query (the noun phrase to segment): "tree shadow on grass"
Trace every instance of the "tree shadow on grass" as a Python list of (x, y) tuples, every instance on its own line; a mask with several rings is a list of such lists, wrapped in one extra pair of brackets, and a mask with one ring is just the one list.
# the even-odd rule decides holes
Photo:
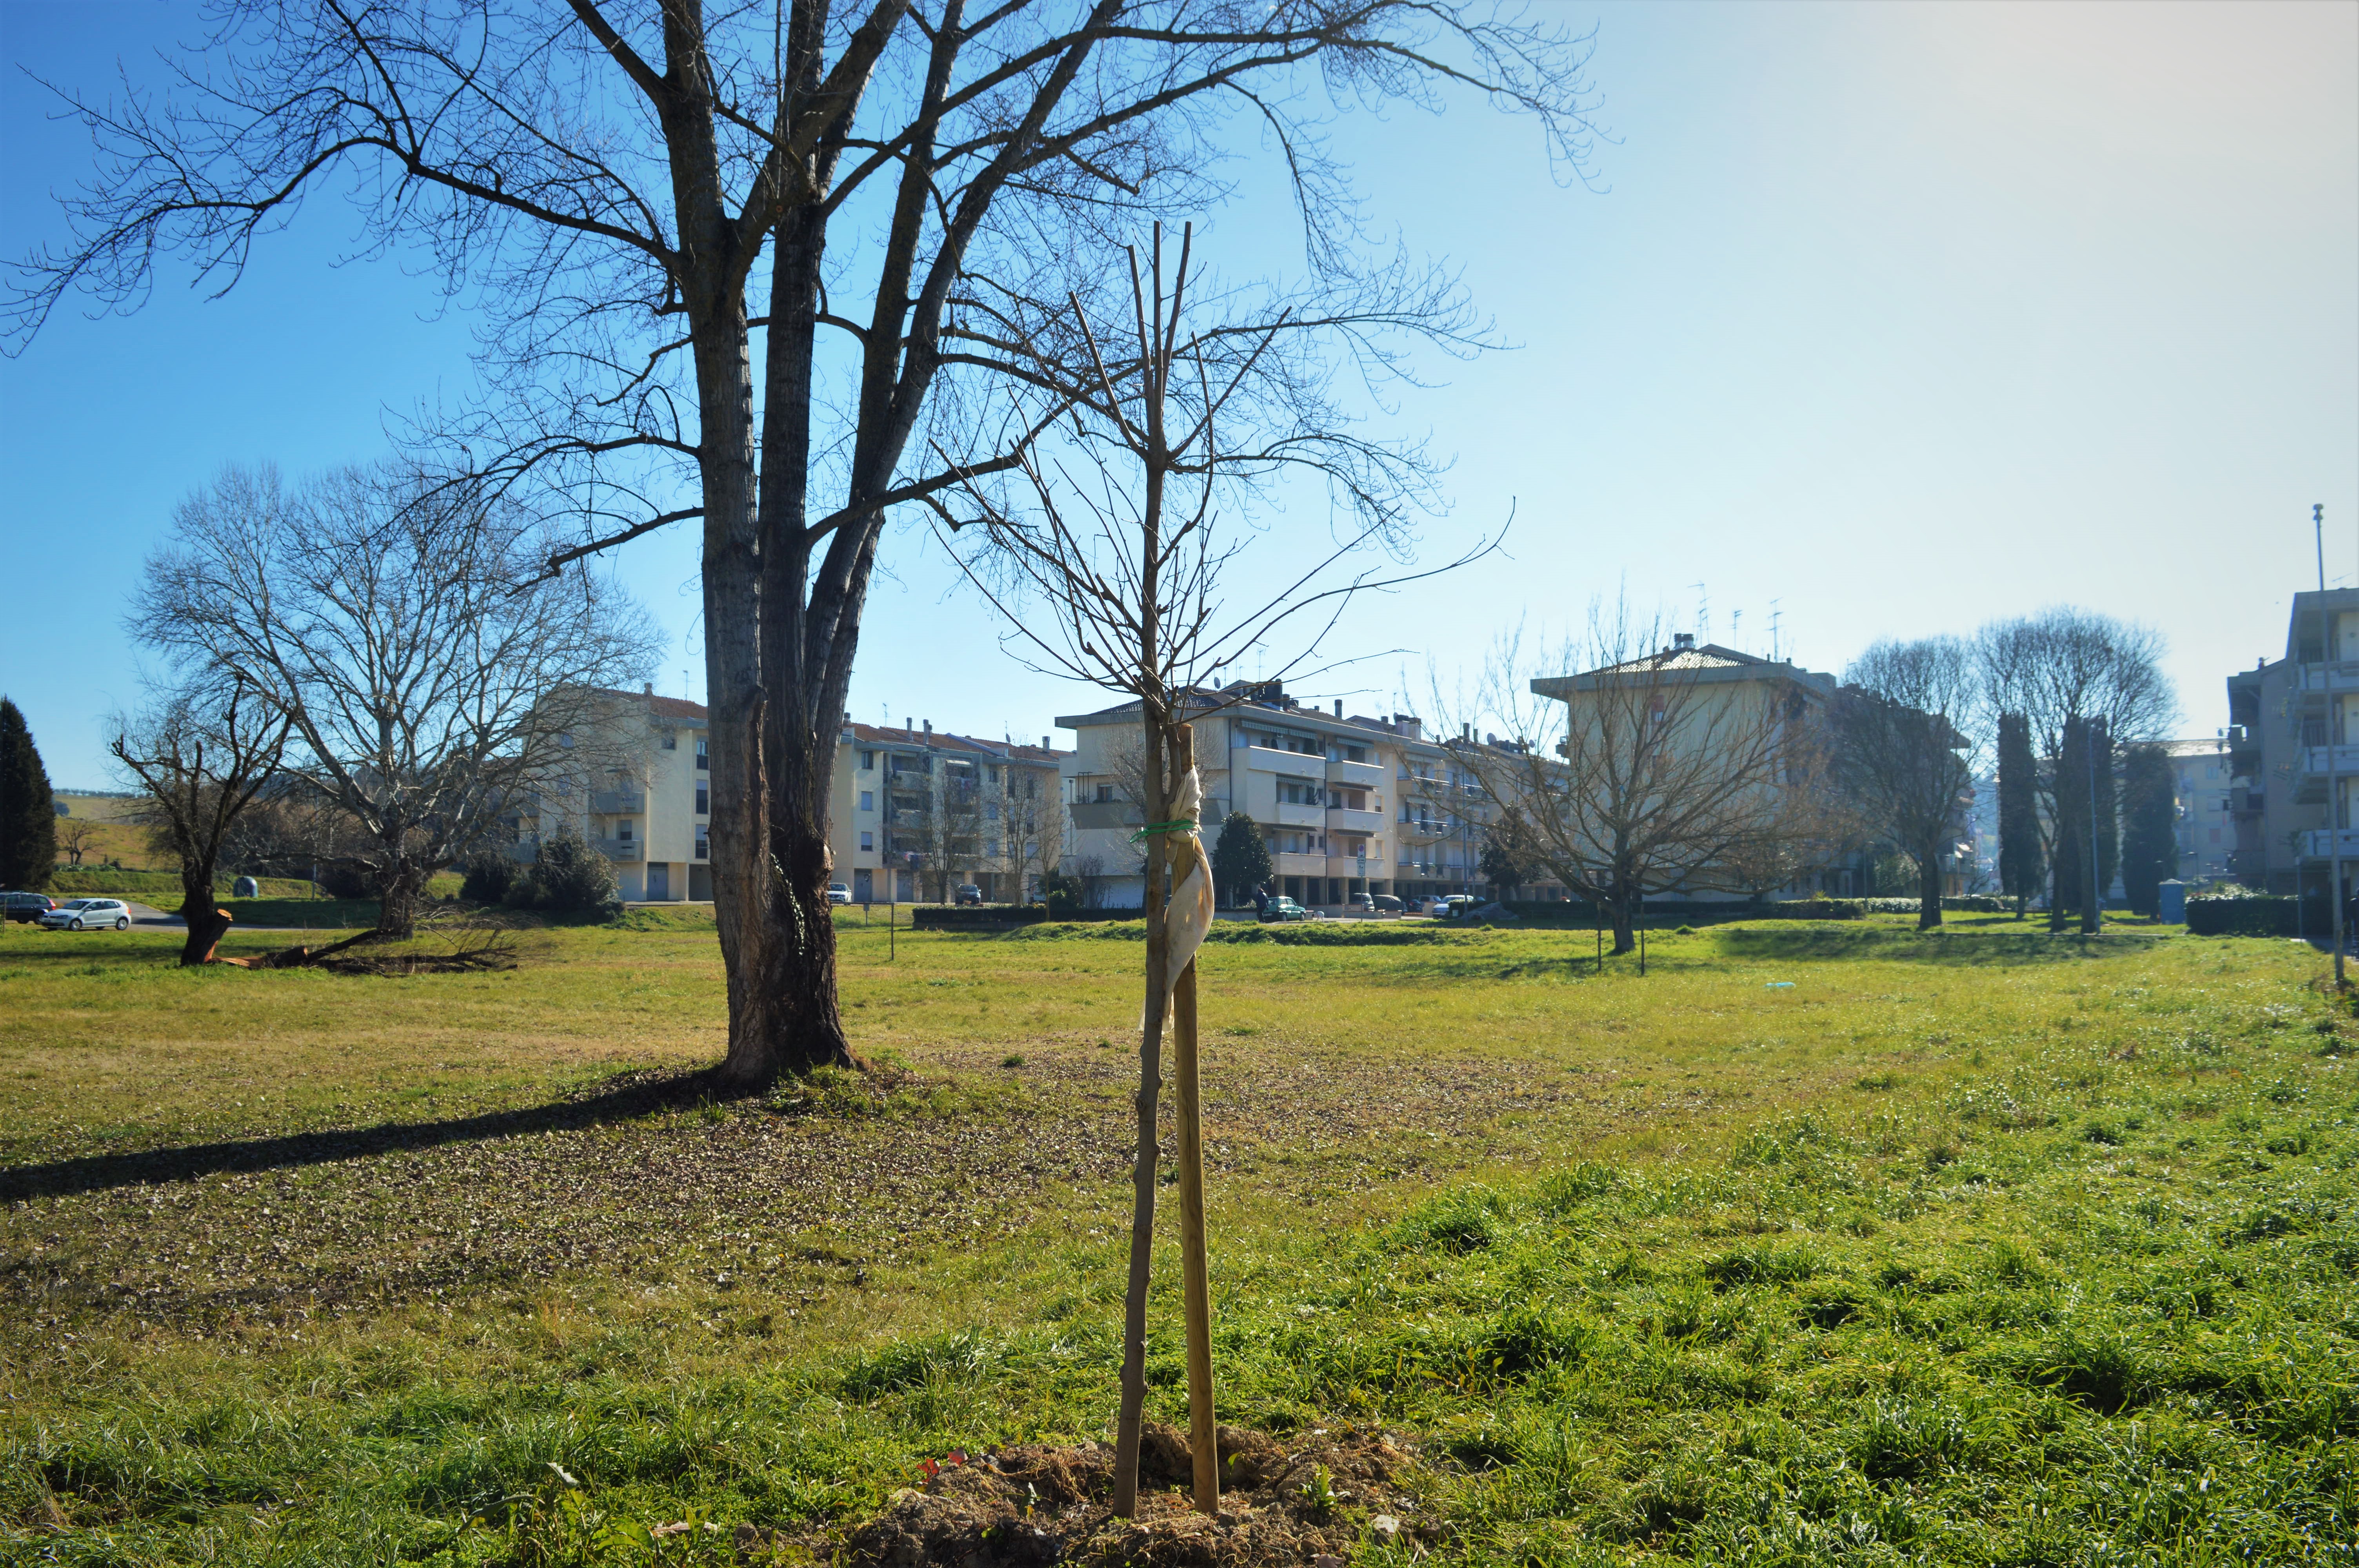
[(1717, 935), (1723, 957), (1753, 960), (1880, 960), (1958, 967), (2006, 967), (2079, 961), (2143, 950), (2174, 935), (2170, 930), (2113, 930), (2093, 937), (2072, 932), (2052, 935), (2041, 928), (2013, 931), (1915, 931), (1826, 925), (1769, 929), (1725, 928)]
[(733, 1097), (717, 1086), (709, 1069), (688, 1072), (640, 1071), (619, 1076), (576, 1096), (546, 1104), (425, 1122), (405, 1122), (90, 1156), (0, 1169), (0, 1203), (92, 1193), (137, 1184), (191, 1181), (212, 1174), (299, 1168), (466, 1142), (553, 1131), (573, 1130), (713, 1103)]

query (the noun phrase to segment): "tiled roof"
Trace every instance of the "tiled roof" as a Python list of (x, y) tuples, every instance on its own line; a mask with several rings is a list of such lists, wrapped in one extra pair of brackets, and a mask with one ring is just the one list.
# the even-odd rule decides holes
[[(934, 745), (937, 750), (966, 751), (1052, 766), (1068, 753), (1038, 746), (992, 741), (940, 731), (915, 730), (848, 722), (846, 726), (859, 741), (875, 744)], [(603, 689), (597, 694), (645, 705), (651, 717), (709, 722), (709, 708), (688, 700), (643, 692)]]

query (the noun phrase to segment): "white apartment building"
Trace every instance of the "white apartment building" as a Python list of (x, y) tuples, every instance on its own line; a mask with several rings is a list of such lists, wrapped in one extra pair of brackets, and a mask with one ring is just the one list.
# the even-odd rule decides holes
[[(922, 731), (845, 724), (837, 749), (829, 800), (834, 880), (846, 883), (855, 903), (909, 901), (962, 881), (980, 885), (987, 899), (1021, 897), (1036, 884), (1040, 867), (1056, 865), (1063, 831), (1057, 751), (938, 733), (928, 720)], [(709, 717), (704, 706), (647, 691), (607, 693), (600, 735), (583, 738), (583, 775), (513, 818), (517, 859), (530, 860), (538, 836), (566, 820), (614, 863), (622, 897), (629, 903), (711, 900)]]
[[(1313, 907), (1340, 908), (1360, 892), (1416, 896), (1476, 891), (1484, 836), (1494, 809), (1471, 774), (1457, 767), (1411, 715), (1346, 717), (1339, 701), (1332, 712), (1298, 704), (1273, 682), (1199, 693), (1192, 702), (1195, 753), (1205, 797), (1202, 822), (1208, 850), (1233, 810), (1254, 819), (1270, 853), (1277, 883), (1268, 890)], [(1144, 858), (1130, 836), (1141, 827), (1141, 719), (1136, 702), (1055, 720), (1079, 738), (1063, 763), (1072, 830), (1064, 867), (1103, 907), (1137, 907), (1144, 901)]]
[(2163, 744), (2171, 760), (2176, 811), (2177, 878), (2190, 883), (2223, 880), (2231, 876), (2236, 828), (2232, 812), (2233, 769), (2224, 738), (2172, 740)]
[(1064, 851), (1065, 816), (1060, 765), (1065, 757), (1043, 735), (1040, 746), (951, 734), (906, 721), (900, 729), (847, 723), (840, 744), (831, 797), (831, 827), (836, 878), (848, 885), (853, 903), (910, 902), (943, 897), (948, 887), (976, 885), (986, 902), (1023, 902), (1037, 894), (1040, 878), (1057, 868)]

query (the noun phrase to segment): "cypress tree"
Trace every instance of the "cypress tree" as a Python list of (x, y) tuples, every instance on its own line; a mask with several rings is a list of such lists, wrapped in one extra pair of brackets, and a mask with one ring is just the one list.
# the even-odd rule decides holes
[(2028, 719), (2020, 713), (2002, 713), (1998, 728), (1998, 794), (1999, 865), (2002, 891), (2016, 900), (2017, 919), (2023, 918), (2027, 900), (2041, 891), (2044, 870), (2038, 827), (2037, 763), (2032, 752)]
[(1224, 818), (1212, 854), (1216, 899), (1223, 892), (1230, 895), (1232, 903), (1243, 903), (1255, 886), (1270, 883), (1275, 878), (1275, 868), (1256, 823), (1247, 814), (1234, 810)]
[(2122, 816), (2121, 873), (2131, 909), (2150, 916), (2158, 912), (2160, 881), (2177, 875), (2178, 850), (2176, 840), (2177, 806), (2170, 756), (2160, 746), (2138, 745), (2124, 749), (2122, 767)]
[(2081, 908), (2088, 878), (2088, 825), (2090, 810), (2088, 778), (2088, 723), (2074, 715), (2064, 719), (2054, 765), (2052, 802), (2054, 808), (2050, 866), (2052, 884), (2049, 925), (2051, 933), (2064, 930), (2071, 913)]
[(0, 696), (0, 888), (34, 892), (47, 885), (53, 871), (57, 850), (55, 807), (49, 781), (23, 715), (13, 701)]

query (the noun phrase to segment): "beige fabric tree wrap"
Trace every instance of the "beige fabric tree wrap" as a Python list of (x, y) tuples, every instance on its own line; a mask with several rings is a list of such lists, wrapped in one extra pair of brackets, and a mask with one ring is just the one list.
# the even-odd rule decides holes
[(1202, 801), (1199, 772), (1191, 765), (1182, 779), (1169, 816), (1173, 822), (1189, 824), (1184, 829), (1173, 828), (1167, 835), (1172, 856), (1172, 891), (1161, 914), (1169, 944), (1165, 980), (1165, 1022), (1169, 1029), (1172, 1016), (1170, 996), (1200, 949), (1215, 914), (1208, 861), (1198, 824)]

